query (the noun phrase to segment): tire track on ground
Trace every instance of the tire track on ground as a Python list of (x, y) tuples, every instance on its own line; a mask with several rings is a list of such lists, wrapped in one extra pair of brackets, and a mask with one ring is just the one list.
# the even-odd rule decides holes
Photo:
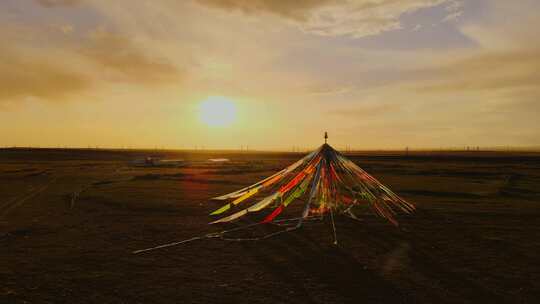
[(27, 193), (23, 195), (10, 200), (3, 204), (0, 208), (0, 217), (4, 217), (8, 215), (8, 213), (24, 204), (26, 202), (46, 190), (56, 181), (58, 177), (54, 177), (48, 182), (41, 186), (36, 188), (34, 187)]

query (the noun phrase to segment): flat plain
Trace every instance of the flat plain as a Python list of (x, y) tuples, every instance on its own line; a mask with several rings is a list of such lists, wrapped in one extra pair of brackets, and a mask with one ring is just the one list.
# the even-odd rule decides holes
[[(334, 245), (329, 221), (311, 222), (299, 230), (261, 241), (237, 242), (208, 239), (134, 256), (132, 251), (225, 229), (239, 224), (224, 226), (208, 225), (212, 218), (208, 214), (220, 205), (211, 199), (255, 182), (279, 170), (302, 156), (297, 153), (138, 151), (43, 149), (2, 149), (0, 156), (0, 302), (5, 303), (539, 303), (540, 292), (540, 153), (499, 152), (412, 152), (408, 153), (364, 152), (347, 155), (361, 167), (418, 208), (413, 215), (397, 217), (401, 226), (395, 227), (369, 213), (362, 214), (358, 221), (337, 216), (338, 246)], [(185, 160), (180, 167), (136, 166), (133, 161), (148, 156)], [(230, 162), (210, 162), (209, 158), (228, 158)]]

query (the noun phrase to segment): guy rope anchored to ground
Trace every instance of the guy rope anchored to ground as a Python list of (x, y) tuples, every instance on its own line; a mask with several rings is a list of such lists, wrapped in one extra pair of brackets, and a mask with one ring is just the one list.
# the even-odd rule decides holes
[[(257, 183), (234, 192), (213, 199), (228, 202), (224, 205), (210, 214), (214, 216), (226, 215), (210, 223), (213, 224), (226, 223), (234, 221), (251, 213), (269, 211), (261, 221), (248, 225), (149, 248), (132, 252), (141, 253), (182, 244), (192, 241), (213, 238), (238, 241), (247, 240), (259, 240), (301, 228), (305, 220), (321, 219), (328, 215), (332, 223), (334, 244), (338, 244), (334, 218), (336, 214), (342, 214), (356, 219), (355, 207), (367, 206), (378, 215), (397, 226), (395, 216), (398, 211), (411, 214), (415, 209), (414, 205), (397, 196), (392, 191), (333, 148), (327, 142), (328, 135), (325, 131), (325, 143), (317, 149), (298, 161), (269, 177)], [(228, 238), (227, 235), (233, 232), (250, 228), (263, 224), (276, 224), (286, 228), (257, 238)], [(293, 201), (305, 201), (300, 217), (278, 220), (276, 219)], [(239, 204), (250, 205), (244, 208), (239, 208)]]

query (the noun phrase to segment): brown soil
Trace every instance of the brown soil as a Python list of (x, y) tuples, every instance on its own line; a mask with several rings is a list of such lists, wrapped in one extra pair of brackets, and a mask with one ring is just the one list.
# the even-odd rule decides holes
[[(135, 250), (220, 230), (224, 227), (206, 225), (212, 219), (207, 215), (219, 205), (207, 199), (234, 190), (265, 177), (299, 158), (300, 154), (256, 153), (197, 153), (177, 152), (7, 149), (0, 152), (0, 302), (5, 303), (538, 303), (540, 295), (540, 154), (476, 153), (412, 153), (408, 156), (384, 153), (367, 153), (350, 156), (360, 166), (419, 208), (415, 215), (399, 218), (401, 226), (397, 228), (370, 214), (361, 215), (360, 222), (337, 217), (338, 246), (334, 246), (328, 221), (309, 223), (300, 230), (262, 241), (253, 242), (201, 241), (139, 255), (130, 254)], [(186, 159), (186, 165), (179, 168), (151, 168), (130, 166), (133, 159), (153, 155)], [(212, 157), (231, 158), (231, 163), (210, 163), (203, 161)]]

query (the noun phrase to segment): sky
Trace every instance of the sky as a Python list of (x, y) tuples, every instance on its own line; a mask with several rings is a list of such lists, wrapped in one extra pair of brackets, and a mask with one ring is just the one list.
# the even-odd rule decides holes
[[(307, 149), (322, 144), (324, 131), (328, 131), (331, 144), (338, 148), (373, 149), (433, 148), (475, 146), (540, 146), (540, 20), (537, 16), (540, 2), (536, 0), (321, 0), (278, 1), (266, 0), (140, 0), (1, 0), (0, 8), (0, 146), (172, 148), (238, 149), (242, 146), (260, 150), (289, 150), (293, 147)], [(215, 125), (200, 117), (209, 100), (225, 100), (234, 106), (234, 117), (224, 125)]]

